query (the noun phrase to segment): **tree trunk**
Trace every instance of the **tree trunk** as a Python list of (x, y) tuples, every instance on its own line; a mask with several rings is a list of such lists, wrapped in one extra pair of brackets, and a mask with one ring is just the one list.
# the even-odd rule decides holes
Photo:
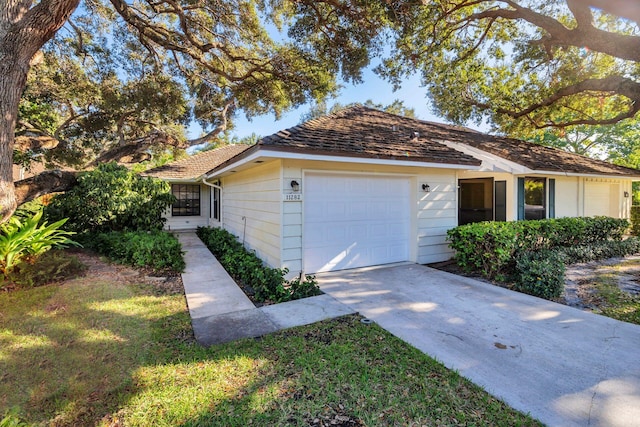
[(19, 67), (0, 52), (0, 222), (5, 222), (16, 209), (16, 203), (13, 178), (12, 174), (13, 154), (16, 121), (19, 101), (26, 82), (27, 71), (28, 67)]
[(20, 99), (25, 86), (31, 60), (44, 44), (51, 39), (67, 20), (78, 4), (80, 0), (42, 0), (33, 5), (31, 1), (15, 0), (0, 0), (0, 223), (6, 221), (16, 209), (16, 198), (12, 172), (15, 130)]

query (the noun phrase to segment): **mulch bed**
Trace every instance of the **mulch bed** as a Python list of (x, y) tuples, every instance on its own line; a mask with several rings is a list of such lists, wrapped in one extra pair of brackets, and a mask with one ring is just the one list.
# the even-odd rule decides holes
[(68, 251), (87, 267), (85, 275), (92, 278), (101, 279), (108, 281), (116, 281), (129, 284), (147, 284), (151, 286), (155, 294), (160, 295), (167, 295), (184, 294), (184, 289), (181, 274), (173, 272), (155, 272), (151, 269), (147, 268), (138, 268), (112, 263), (92, 251), (74, 249)]

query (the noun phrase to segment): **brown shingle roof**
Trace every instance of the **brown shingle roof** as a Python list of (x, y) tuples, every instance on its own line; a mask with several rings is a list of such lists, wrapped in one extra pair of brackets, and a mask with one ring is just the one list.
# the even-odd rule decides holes
[(194, 180), (198, 178), (208, 171), (251, 147), (250, 145), (240, 144), (235, 145), (229, 145), (194, 155), (187, 158), (145, 171), (141, 175), (170, 180)]
[(389, 159), (469, 166), (480, 166), (481, 160), (440, 142), (445, 141), (464, 144), (495, 155), (535, 171), (640, 177), (640, 171), (533, 143), (485, 134), (467, 128), (430, 122), (404, 117), (365, 107), (358, 106), (343, 110), (337, 113), (310, 121), (263, 138), (255, 146), (233, 145), (202, 153), (190, 158), (147, 171), (145, 175), (168, 179), (195, 179), (208, 172), (213, 172), (242, 158), (241, 153), (248, 155), (262, 148), (279, 151), (340, 156), (354, 156), (381, 159)]
[(640, 170), (625, 167), (554, 148), (520, 140), (477, 133), (458, 135), (456, 141), (469, 145), (537, 171), (544, 171), (570, 173), (624, 176), (640, 176)]
[(432, 126), (422, 121), (395, 115), (373, 109), (358, 106), (346, 109), (334, 114), (309, 121), (302, 124), (261, 139), (257, 144), (266, 148), (281, 149), (286, 151), (307, 152), (317, 154), (339, 155), (427, 162), (434, 163), (477, 166), (481, 163), (478, 159), (427, 138)]
[[(366, 107), (359, 106), (343, 110), (335, 114), (313, 120), (264, 138), (257, 144), (261, 146), (295, 151), (405, 160), (414, 160), (457, 165), (480, 165), (480, 160), (438, 142), (445, 141), (466, 144), (536, 171), (627, 176), (640, 176), (640, 171), (533, 143), (481, 133), (467, 128), (424, 121), (395, 115)], [(419, 136), (413, 139), (414, 132), (418, 132)]]

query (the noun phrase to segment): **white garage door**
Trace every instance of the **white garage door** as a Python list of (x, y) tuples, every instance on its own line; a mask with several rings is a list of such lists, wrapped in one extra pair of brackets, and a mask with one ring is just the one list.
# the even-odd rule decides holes
[(303, 255), (305, 271), (311, 273), (346, 269), (404, 261), (409, 260), (410, 200), (410, 182), (408, 178), (396, 177), (375, 177), (355, 175), (338, 175), (306, 174), (305, 179), (304, 202), (304, 246)]

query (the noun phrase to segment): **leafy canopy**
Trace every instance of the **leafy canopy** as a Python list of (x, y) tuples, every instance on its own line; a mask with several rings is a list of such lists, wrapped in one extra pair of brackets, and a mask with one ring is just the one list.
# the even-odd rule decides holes
[(169, 184), (163, 181), (139, 175), (115, 163), (99, 165), (95, 170), (81, 173), (78, 178), (78, 184), (66, 193), (56, 196), (46, 208), (46, 216), (50, 219), (69, 218), (65, 229), (81, 233), (90, 233), (116, 231), (145, 231), (162, 229), (165, 219), (161, 217), (164, 211), (175, 199), (171, 193)]
[[(83, 166), (89, 161), (100, 162), (113, 160), (135, 163), (170, 149), (180, 149), (210, 141), (218, 134), (232, 127), (231, 119), (240, 112), (250, 117), (271, 112), (277, 115), (310, 99), (320, 99), (338, 90), (335, 78), (340, 66), (333, 59), (284, 40), (275, 40), (265, 27), (264, 18), (267, 14), (276, 17), (289, 13), (289, 6), (278, 5), (274, 8), (261, 2), (239, 0), (224, 2), (208, 1), (191, 4), (140, 2), (135, 4), (114, 0), (110, 2), (96, 0), (83, 3), (51, 41), (44, 46), (41, 62), (32, 69), (20, 106), (20, 117), (16, 132), (19, 152), (45, 153), (49, 162)], [(203, 137), (187, 140), (186, 126), (197, 123), (208, 131)], [(344, 76), (357, 75), (357, 66), (343, 71)]]
[[(528, 0), (435, 0), (403, 9), (397, 16), (396, 49), (377, 71), (399, 85), (405, 76), (417, 70), (421, 75), (437, 113), (458, 124), (471, 120), (479, 123), (486, 120), (503, 133), (524, 137), (541, 134), (535, 130), (550, 128), (562, 129), (585, 125), (611, 125), (635, 116), (640, 108), (640, 19), (623, 19), (613, 1), (609, 6), (591, 1), (565, 0), (538, 1)], [(591, 6), (596, 3), (606, 11)]]

